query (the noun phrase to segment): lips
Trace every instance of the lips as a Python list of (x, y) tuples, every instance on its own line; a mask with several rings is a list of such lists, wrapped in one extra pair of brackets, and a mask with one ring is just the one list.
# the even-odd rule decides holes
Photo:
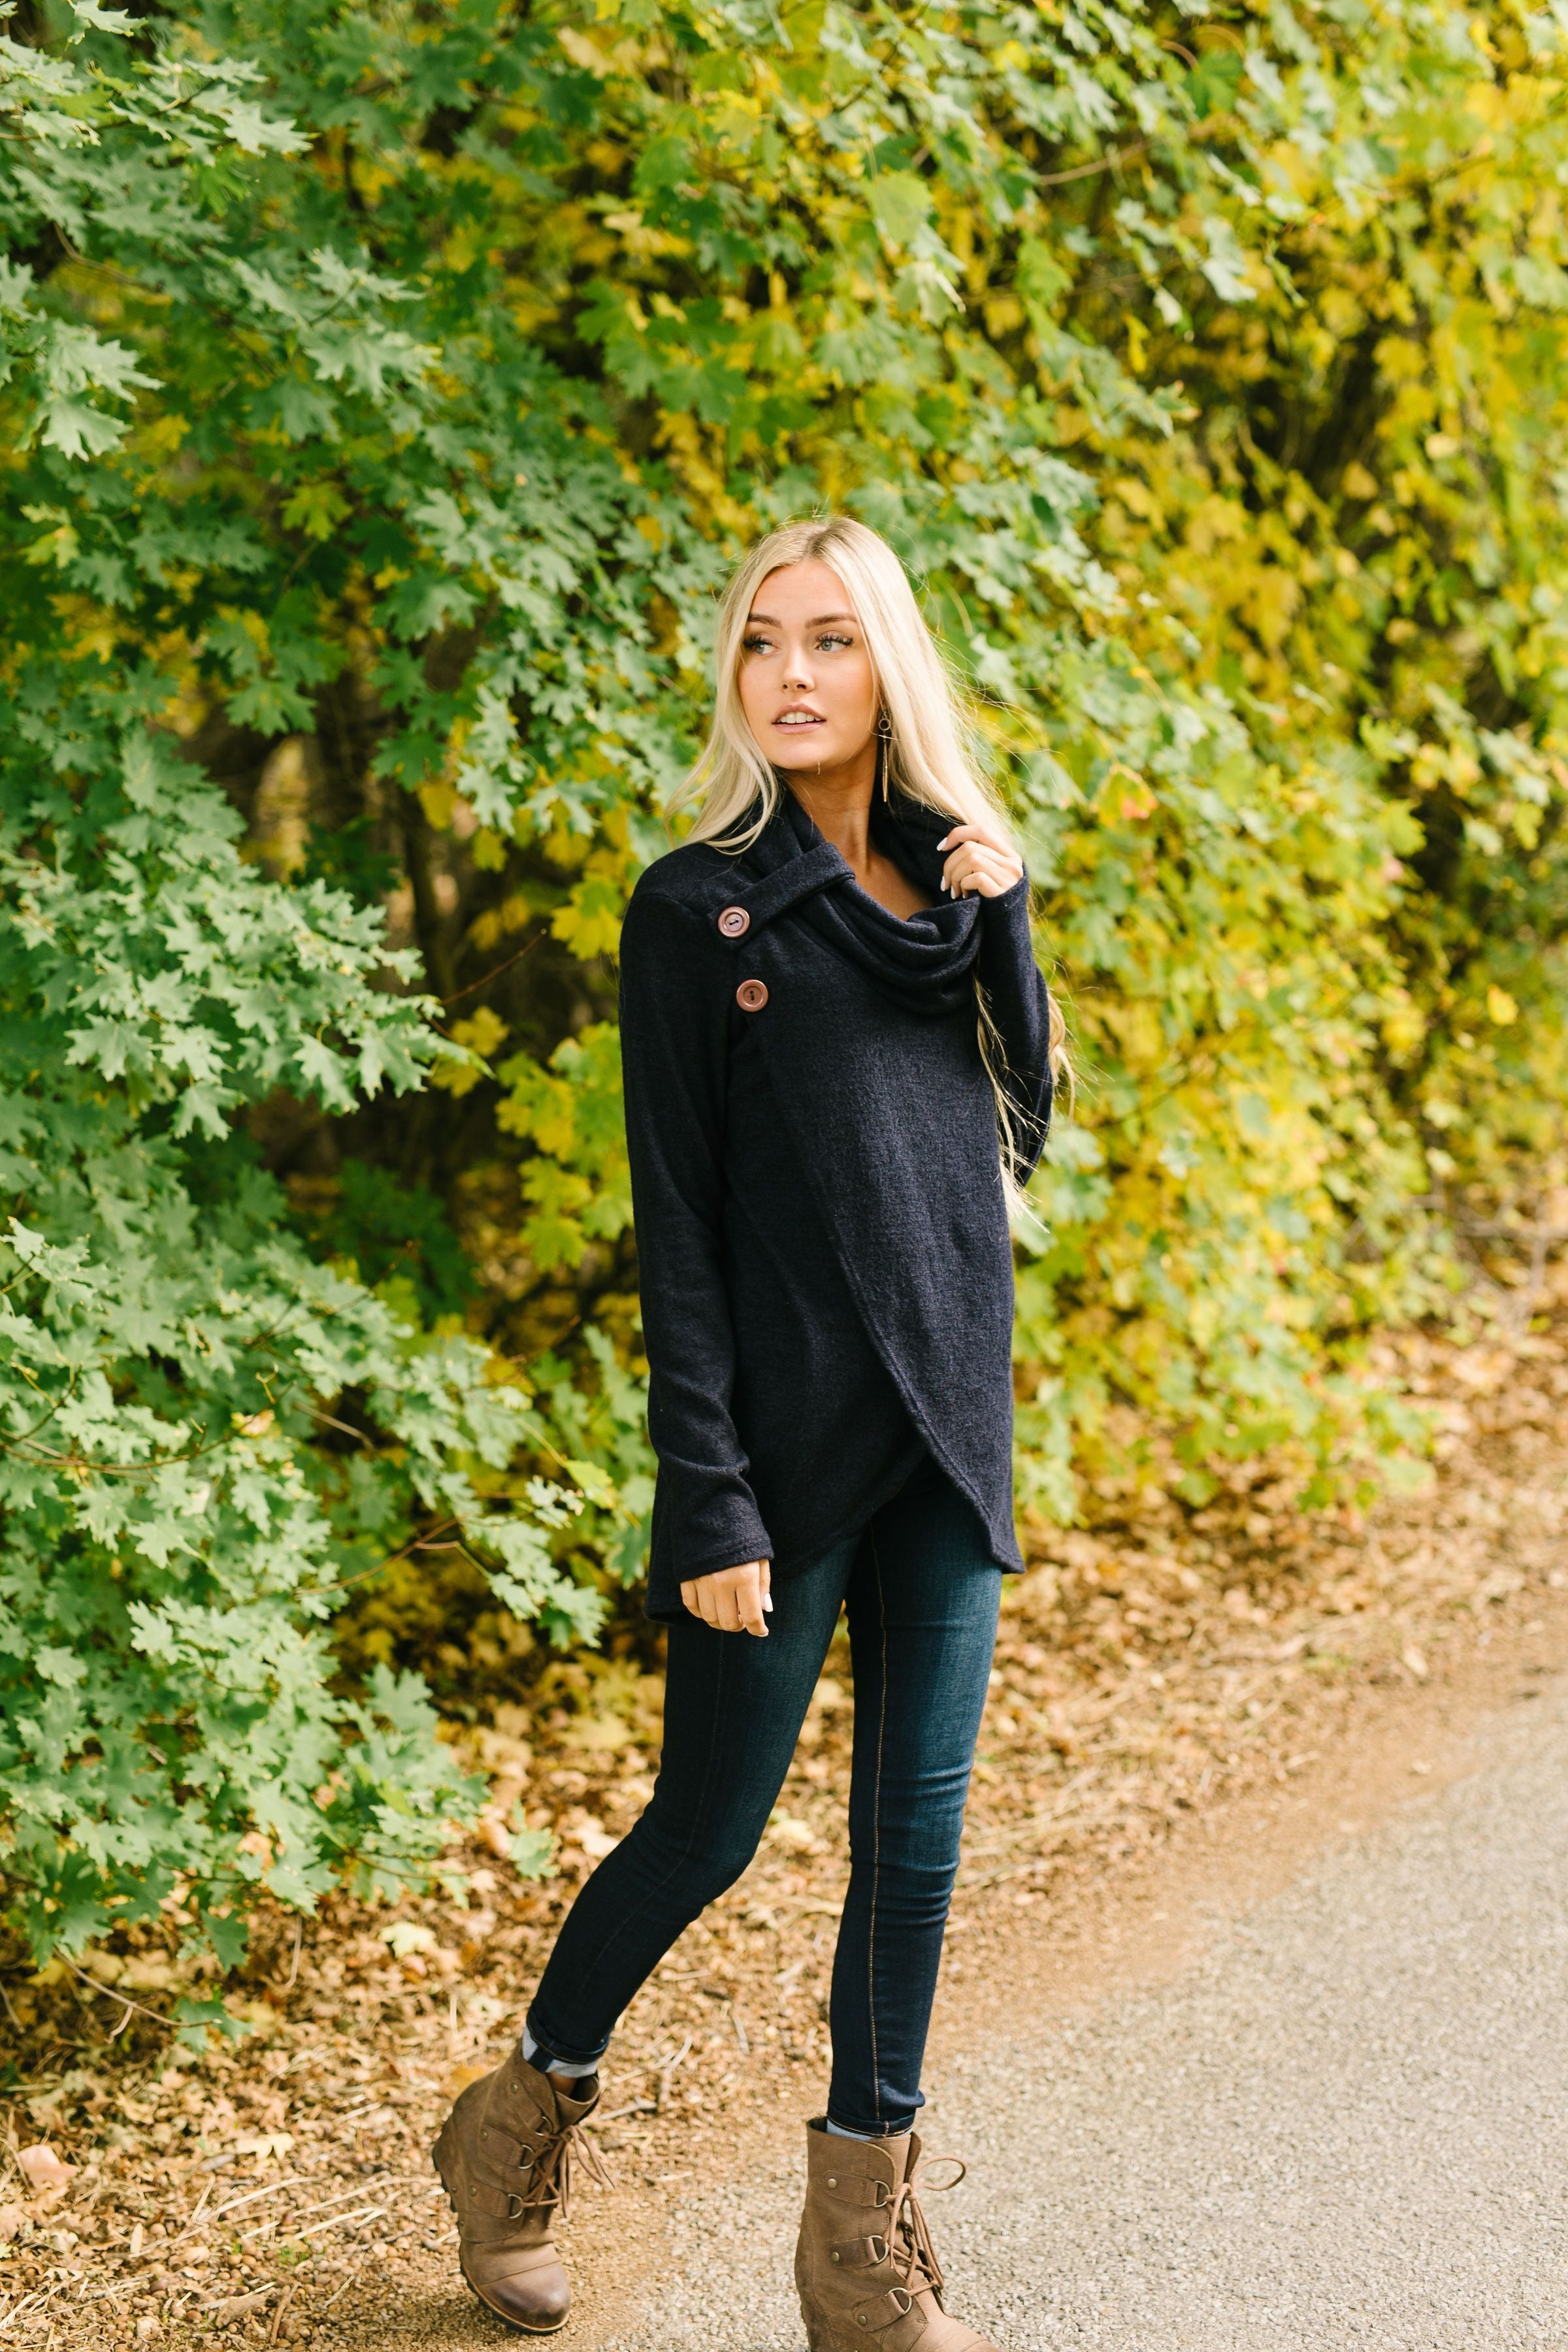
[(792, 729), (826, 724), (820, 714), (797, 707), (794, 707), (781, 714), (773, 722), (774, 726)]

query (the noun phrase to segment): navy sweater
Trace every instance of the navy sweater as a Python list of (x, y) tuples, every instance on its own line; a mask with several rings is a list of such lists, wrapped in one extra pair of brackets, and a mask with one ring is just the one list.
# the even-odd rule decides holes
[[(1002, 1045), (1023, 1173), (1037, 1163), (1051, 1115), (1047, 988), (1032, 952), (1026, 877), (1001, 897), (942, 900), (906, 921), (880, 907), (789, 792), (755, 845), (740, 856), (689, 843), (654, 861), (637, 884), (622, 934), (620, 998), (626, 1123), (650, 1389), (649, 1432), (658, 1457), (647, 1610), (655, 1618), (679, 1615), (680, 1580), (756, 1558), (771, 1558), (775, 1581), (817, 1559), (890, 1496), (928, 1449), (978, 1512), (992, 1558), (1019, 1569), (1012, 1493), (1012, 1254), (998, 1164), (995, 1102), (977, 1038), (975, 982), (982, 983)], [(872, 806), (873, 838), (928, 893), (939, 889), (947, 820), (897, 794)]]

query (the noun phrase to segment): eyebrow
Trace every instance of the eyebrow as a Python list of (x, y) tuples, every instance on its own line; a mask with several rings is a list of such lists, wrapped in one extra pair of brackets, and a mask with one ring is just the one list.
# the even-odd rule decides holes
[[(813, 618), (805, 625), (809, 628), (820, 627), (835, 622), (857, 623), (857, 616), (851, 613), (838, 612)], [(778, 627), (783, 625), (773, 616), (753, 612), (748, 615), (748, 625), (758, 625)]]

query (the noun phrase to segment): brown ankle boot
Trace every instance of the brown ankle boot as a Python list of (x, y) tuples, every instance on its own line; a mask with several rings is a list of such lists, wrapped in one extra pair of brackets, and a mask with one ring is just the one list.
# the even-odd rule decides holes
[(795, 2261), (795, 2275), (810, 2352), (857, 2352), (873, 2342), (878, 2352), (994, 2352), (994, 2347), (947, 2314), (942, 2301), (942, 2276), (915, 2191), (921, 2144), (913, 2133), (868, 2142), (827, 2134), (822, 2118), (807, 2125), (807, 2191)]
[(478, 2298), (504, 2321), (527, 2333), (552, 2333), (565, 2322), (570, 2305), (570, 2283), (552, 2237), (554, 2213), (566, 2214), (574, 2150), (595, 2178), (608, 2185), (609, 2178), (597, 2150), (578, 2127), (598, 2103), (598, 2076), (583, 2078), (583, 2097), (569, 2096), (515, 2052), (503, 2064), (462, 2091), (434, 2147), (433, 2160), (458, 2220), (462, 2273)]

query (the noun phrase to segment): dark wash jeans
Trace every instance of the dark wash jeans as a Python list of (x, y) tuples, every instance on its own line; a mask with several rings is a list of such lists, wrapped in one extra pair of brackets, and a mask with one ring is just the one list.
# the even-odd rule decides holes
[(994, 1650), (1002, 1577), (973, 1510), (928, 1456), (895, 1496), (815, 1566), (796, 1573), (775, 1591), (768, 1638), (717, 1632), (688, 1614), (669, 1625), (663, 1755), (654, 1796), (631, 1832), (587, 1880), (564, 1922), (527, 2018), (530, 2032), (546, 2053), (569, 2063), (599, 2057), (622, 2011), (684, 1928), (746, 1869), (777, 1799), (843, 1603), (847, 1606), (856, 1692), (849, 1822), (851, 1870), (832, 1977), (830, 2119), (850, 2130), (874, 2135), (909, 2130), (922, 2102), (920, 2079), (972, 1764)]

